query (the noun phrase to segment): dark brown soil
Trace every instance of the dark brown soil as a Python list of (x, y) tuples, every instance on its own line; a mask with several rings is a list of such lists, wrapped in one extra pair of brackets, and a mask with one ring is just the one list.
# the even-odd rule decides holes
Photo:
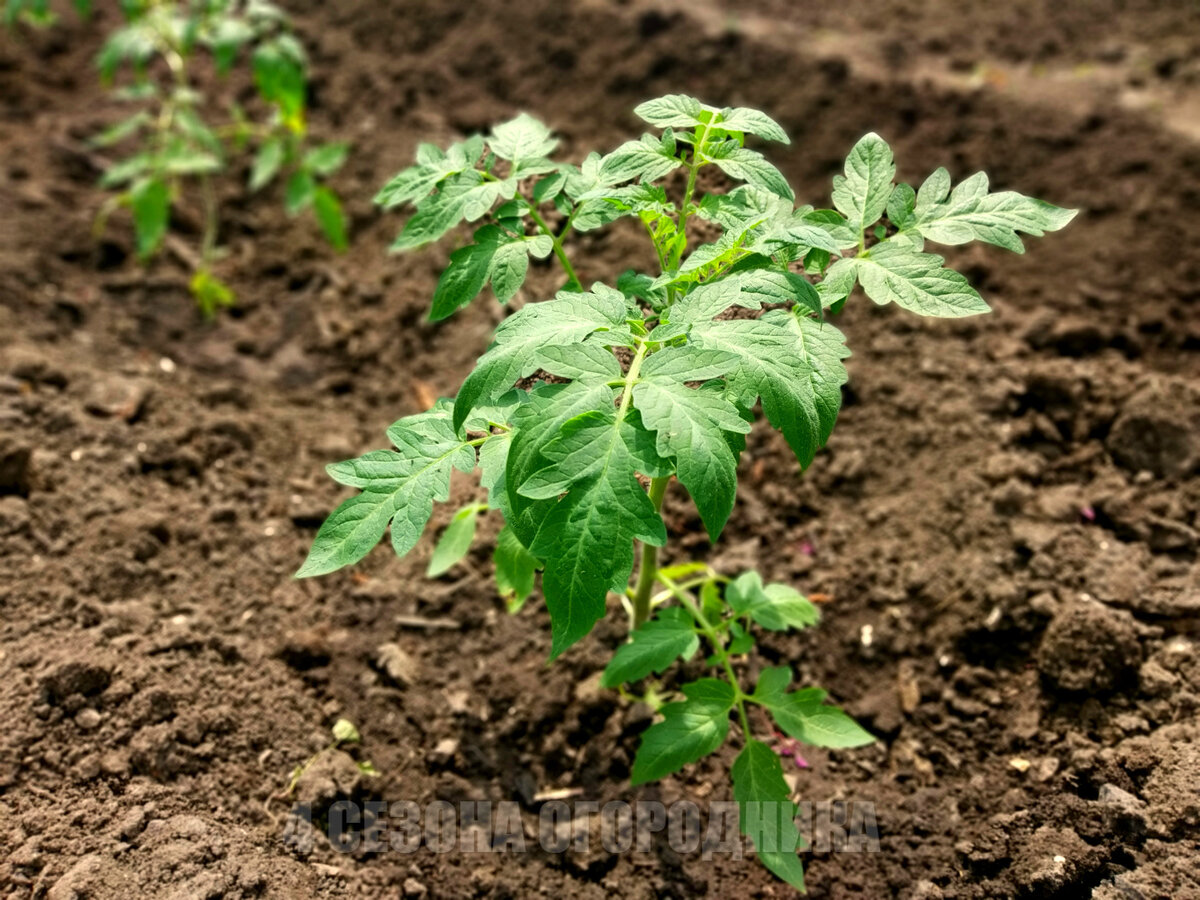
[[(356, 152), (338, 181), (353, 220), (353, 250), (338, 258), (268, 198), (226, 197), (224, 276), (239, 290), (240, 307), (210, 326), (199, 321), (186, 296), (184, 269), (170, 255), (140, 270), (119, 216), (99, 241), (92, 235), (97, 169), (82, 140), (121, 112), (96, 85), (89, 65), (112, 9), (90, 24), (0, 36), (0, 403), (0, 894), (12, 897), (782, 897), (789, 893), (752, 862), (671, 854), (349, 855), (284, 843), (286, 803), (263, 806), (344, 715), (358, 724), (379, 778), (355, 779), (329, 758), (300, 786), (304, 799), (519, 800), (534, 824), (538, 792), (577, 787), (587, 799), (728, 799), (731, 750), (655, 787), (627, 786), (639, 715), (593, 678), (621, 636), (615, 622), (549, 669), (547, 619), (536, 603), (510, 618), (490, 592), (486, 538), (467, 564), (435, 583), (423, 578), (429, 542), (404, 561), (381, 548), (353, 572), (302, 584), (290, 578), (337, 493), (321, 466), (379, 445), (386, 424), (457, 388), (501, 313), (489, 300), (436, 327), (423, 318), (444, 250), (389, 259), (384, 251), (400, 221), (372, 210), (372, 193), (425, 140), (445, 140), (523, 108), (548, 119), (573, 155), (632, 135), (636, 101), (674, 90), (770, 110), (796, 139), (774, 155), (805, 197), (821, 202), (848, 146), (868, 129), (892, 141), (905, 179), (946, 163), (957, 178), (983, 167), (996, 183), (1085, 210), (1071, 227), (1015, 257), (989, 247), (950, 254), (996, 306), (987, 319), (930, 323), (857, 302), (841, 318), (855, 355), (840, 429), (803, 478), (777, 434), (756, 429), (745, 457), (739, 505), (714, 558), (729, 573), (750, 565), (828, 599), (821, 629), (765, 642), (763, 663), (791, 662), (803, 682), (821, 684), (882, 739), (868, 750), (811, 753), (797, 796), (874, 802), (880, 852), (807, 854), (813, 897), (1200, 899), (1200, 223), (1200, 152), (1190, 118), (1200, 64), (1195, 5), (1182, 2), (840, 4), (813, 17), (789, 3), (693, 4), (687, 15), (670, 2), (396, 3), (295, 3), (314, 62), (314, 128), (353, 139)], [(634, 236), (619, 229), (578, 242), (586, 278), (607, 278), (648, 260)], [(707, 552), (697, 517), (682, 494), (667, 503), (684, 555)], [(395, 643), (414, 663), (398, 682), (376, 664), (381, 644)], [(412, 630), (396, 617), (453, 618), (459, 630)], [(555, 273), (536, 270), (525, 296), (552, 289)]]

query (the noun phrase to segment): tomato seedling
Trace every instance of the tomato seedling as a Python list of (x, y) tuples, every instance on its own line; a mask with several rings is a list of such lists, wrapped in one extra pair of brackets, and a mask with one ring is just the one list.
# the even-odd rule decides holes
[[(58, 21), (58, 15), (51, 7), (51, 0), (5, 0), (0, 8), (0, 23), (11, 28), (20, 22), (36, 28), (50, 27)], [(79, 16), (85, 19), (90, 17), (92, 10), (92, 0), (72, 0), (72, 5)]]
[[(857, 142), (833, 186), (833, 210), (798, 206), (785, 177), (762, 154), (745, 146), (747, 136), (788, 143), (781, 125), (755, 109), (710, 107), (689, 96), (674, 95), (643, 103), (635, 112), (658, 130), (574, 166), (550, 160), (557, 143), (546, 126), (526, 114), (443, 150), (422, 144), (415, 165), (396, 176), (377, 197), (385, 207), (416, 203), (394, 247), (405, 250), (439, 239), (461, 222), (482, 222), (471, 242), (454, 251), (432, 297), (432, 318), (443, 319), (490, 288), (502, 303), (517, 295), (532, 259), (557, 256), (568, 280), (565, 291), (508, 315), (455, 398), (397, 422), (387, 432), (394, 447), (327, 467), (335, 481), (362, 491), (341, 504), (324, 523), (298, 576), (320, 575), (360, 561), (390, 528), (393, 549), (402, 556), (417, 544), (437, 502), (448, 500), (451, 472), (479, 469), (488, 500), (459, 512), (435, 552), (432, 573), (444, 571), (468, 550), (482, 509), (504, 519), (493, 557), (499, 590), (516, 605), (532, 592), (537, 569), (551, 624), (551, 659), (586, 637), (616, 592), (629, 612), (631, 635), (602, 673), (608, 688), (651, 678), (702, 651), (713, 674), (681, 685), (643, 736), (630, 773), (634, 784), (660, 779), (720, 748), (737, 722), (742, 747), (732, 767), (733, 795), (741, 806), (741, 827), (770, 871), (799, 889), (804, 885), (794, 809), (779, 757), (767, 742), (776, 727), (795, 741), (833, 749), (860, 746), (874, 739), (814, 686), (792, 691), (790, 666), (764, 668), (753, 688), (743, 687), (740, 658), (754, 650), (756, 632), (809, 628), (818, 622), (818, 608), (789, 584), (766, 584), (757, 572), (719, 574), (702, 561), (660, 568), (658, 553), (669, 537), (660, 511), (672, 478), (685, 487), (712, 542), (717, 541), (734, 507), (738, 461), (758, 405), (806, 468), (831, 435), (846, 380), (844, 337), (828, 320), (859, 284), (870, 299), (927, 316), (962, 317), (989, 311), (979, 293), (923, 244), (980, 240), (1021, 252), (1019, 230), (1036, 236), (1063, 227), (1075, 213), (1011, 192), (991, 193), (982, 172), (953, 187), (947, 170), (936, 170), (918, 189), (896, 183), (892, 150), (873, 133)], [(659, 263), (658, 273), (626, 271), (611, 285), (597, 282), (587, 291), (567, 253), (568, 235), (596, 229), (625, 216), (641, 221)], [(696, 197), (698, 176), (707, 169), (740, 186)], [(656, 701), (665, 688), (651, 683), (648, 696)], [(720, 236), (693, 246), (699, 232)]]
[[(219, 255), (219, 204), (214, 178), (229, 170), (234, 153), (253, 151), (248, 187), (253, 193), (284, 177), (285, 208), (293, 216), (311, 208), (330, 243), (339, 250), (346, 248), (346, 224), (339, 198), (322, 180), (336, 171), (346, 159), (347, 145), (339, 142), (310, 147), (307, 138), (307, 85), (305, 52), (292, 33), (286, 15), (266, 0), (121, 0), (125, 23), (106, 40), (97, 60), (103, 78), (110, 83), (123, 65), (132, 70), (132, 82), (118, 90), (118, 96), (140, 105), (139, 110), (95, 138), (93, 144), (103, 147), (137, 141), (137, 151), (107, 168), (101, 186), (121, 191), (102, 210), (100, 223), (117, 207), (127, 207), (132, 213), (138, 256), (145, 261), (160, 248), (167, 233), (173, 205), (180, 201), (186, 185), (194, 185), (203, 209), (199, 254), (189, 254), (193, 270), (189, 286), (204, 315), (234, 303), (233, 291), (212, 272)], [(213, 124), (215, 102), (206, 97), (194, 72), (204, 54), (220, 76), (228, 75), (246, 50), (261, 112), (259, 121), (235, 104), (228, 121)]]

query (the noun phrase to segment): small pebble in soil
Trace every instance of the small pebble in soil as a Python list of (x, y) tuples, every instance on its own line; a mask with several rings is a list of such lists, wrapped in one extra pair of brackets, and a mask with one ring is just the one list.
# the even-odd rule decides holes
[(99, 712), (93, 708), (89, 707), (85, 707), (76, 714), (74, 720), (76, 724), (81, 730), (90, 731), (98, 727), (101, 723), (101, 716)]

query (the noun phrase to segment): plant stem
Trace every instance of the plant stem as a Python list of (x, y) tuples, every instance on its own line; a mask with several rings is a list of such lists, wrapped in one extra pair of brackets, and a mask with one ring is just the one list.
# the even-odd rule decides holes
[(530, 216), (542, 231), (551, 238), (554, 251), (569, 279), (569, 287), (573, 287), (578, 290), (582, 290), (582, 283), (567, 256), (559, 236), (555, 235), (539, 212), (531, 205), (529, 209)]
[(745, 704), (746, 696), (741, 689), (727, 649), (716, 628), (709, 623), (692, 596), (671, 579), (659, 572), (657, 578), (687, 610), (709, 642), (713, 649), (714, 654), (723, 667), (734, 691), (736, 699), (735, 703), (745, 738), (749, 741), (751, 734)]
[(204, 174), (201, 178), (201, 190), (203, 198), (205, 219), (201, 250), (202, 264), (207, 271), (215, 255), (219, 224), (218, 215), (218, 203), (216, 193), (211, 180), (208, 176)]
[[(634, 614), (631, 630), (638, 628), (648, 620), (651, 612), (651, 596), (659, 575), (657, 560), (658, 548), (648, 543), (642, 543), (641, 558), (638, 578), (633, 599)], [(660, 512), (671, 475), (651, 479), (648, 494), (656, 512)]]

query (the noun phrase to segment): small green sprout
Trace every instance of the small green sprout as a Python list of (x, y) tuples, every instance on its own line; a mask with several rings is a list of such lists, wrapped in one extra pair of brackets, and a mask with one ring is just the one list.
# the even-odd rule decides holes
[[(532, 261), (556, 256), (567, 283), (552, 299), (526, 303), (506, 318), (455, 398), (391, 425), (390, 448), (327, 467), (335, 481), (358, 490), (323, 523), (298, 576), (322, 575), (359, 562), (389, 532), (397, 555), (415, 548), (437, 503), (449, 499), (451, 474), (481, 469), (487, 514), (503, 519), (494, 554), (497, 585), (514, 609), (533, 591), (537, 569), (550, 619), (552, 660), (589, 634), (616, 593), (629, 614), (631, 635), (603, 672), (602, 684), (634, 697), (623, 685), (642, 681), (660, 719), (643, 733), (630, 775), (634, 785), (663, 778), (717, 750), (738, 726), (740, 748), (731, 773), (741, 824), (767, 868), (795, 888), (804, 888), (794, 804), (777, 752), (767, 742), (776, 730), (806, 745), (842, 749), (870, 744), (874, 739), (815, 686), (793, 690), (790, 665), (762, 668), (752, 689), (743, 685), (757, 634), (812, 628), (820, 619), (816, 606), (789, 584), (765, 582), (757, 572), (719, 573), (703, 561), (660, 568), (658, 555), (668, 536), (661, 509), (672, 479), (685, 487), (712, 542), (718, 541), (734, 507), (740, 459), (758, 407), (806, 468), (832, 433), (847, 378), (845, 336), (829, 322), (859, 284), (870, 299), (926, 316), (962, 318), (990, 309), (966, 278), (924, 249), (927, 241), (955, 245), (978, 240), (1022, 253), (1018, 231), (1038, 235), (1064, 227), (1075, 213), (1009, 191), (993, 193), (981, 172), (952, 187), (948, 171), (939, 168), (917, 189), (896, 182), (892, 150), (873, 133), (857, 142), (833, 186), (833, 210), (797, 204), (785, 176), (746, 142), (749, 136), (788, 144), (783, 127), (757, 109), (710, 107), (691, 97), (674, 95), (643, 103), (635, 112), (658, 131), (572, 165), (550, 159), (558, 143), (546, 126), (526, 114), (444, 149), (422, 144), (415, 165), (397, 175), (377, 197), (384, 206), (416, 205), (394, 246), (402, 251), (438, 240), (464, 221), (475, 225), (473, 240), (454, 250), (432, 297), (432, 319), (445, 319), (490, 287), (502, 304), (518, 296)], [(592, 231), (624, 217), (643, 225), (659, 264), (658, 272), (625, 271), (612, 285), (597, 281), (588, 289), (567, 252), (572, 234)], [(435, 550), (429, 573), (441, 574), (468, 551), (483, 504), (460, 510)], [(711, 674), (678, 686), (668, 670), (701, 654)], [(702, 170), (739, 184), (722, 193), (696, 194)], [(695, 244), (701, 220), (715, 239)]]

